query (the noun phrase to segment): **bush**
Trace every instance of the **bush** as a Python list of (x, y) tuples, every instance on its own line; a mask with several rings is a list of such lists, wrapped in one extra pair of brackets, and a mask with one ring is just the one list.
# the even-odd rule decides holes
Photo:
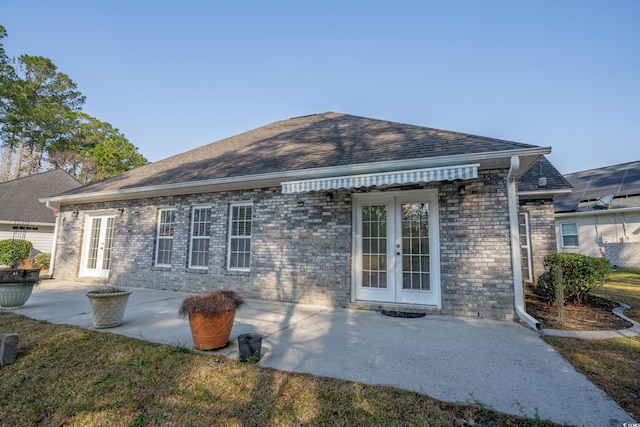
[(556, 297), (557, 272), (562, 271), (562, 284), (564, 291), (565, 301), (582, 303), (592, 289), (602, 286), (608, 278), (611, 268), (609, 260), (605, 258), (599, 258), (573, 253), (560, 253), (547, 255), (544, 260), (544, 266), (549, 270), (540, 277), (534, 291), (549, 303), (554, 302)]
[(26, 240), (15, 239), (9, 239), (0, 241), (0, 264), (14, 268), (20, 264), (23, 261), (29, 258), (33, 247), (32, 243)]
[(39, 253), (35, 256), (34, 261), (34, 263), (36, 267), (42, 270), (48, 270), (50, 266), (51, 257), (51, 253)]

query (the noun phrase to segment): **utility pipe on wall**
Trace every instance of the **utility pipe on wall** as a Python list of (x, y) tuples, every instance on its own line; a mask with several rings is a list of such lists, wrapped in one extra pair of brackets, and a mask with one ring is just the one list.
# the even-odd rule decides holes
[(59, 204), (57, 204), (47, 201), (45, 206), (50, 209), (54, 212), (55, 218), (54, 232), (53, 239), (53, 244), (51, 254), (49, 270), (49, 275), (52, 279), (53, 277), (56, 251), (60, 217), (60, 208)]
[(519, 156), (512, 156), (510, 167), (507, 177), (507, 193), (510, 235), (511, 257), (512, 272), (514, 292), (514, 304), (517, 316), (534, 330), (538, 330), (540, 325), (538, 321), (525, 311), (524, 296), (520, 248), (520, 239), (518, 219), (518, 208), (516, 186), (516, 178), (520, 168), (520, 161)]

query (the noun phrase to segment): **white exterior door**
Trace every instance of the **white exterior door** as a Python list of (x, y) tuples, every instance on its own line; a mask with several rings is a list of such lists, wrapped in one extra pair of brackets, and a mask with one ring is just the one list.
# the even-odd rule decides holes
[(360, 301), (437, 306), (441, 307), (440, 294), (438, 218), (437, 203), (437, 192), (433, 190), (412, 191), (354, 195), (353, 240), (353, 281), (355, 300)]
[(97, 277), (106, 279), (109, 273), (114, 226), (114, 215), (88, 215), (86, 219), (81, 261), (80, 276), (85, 277)]

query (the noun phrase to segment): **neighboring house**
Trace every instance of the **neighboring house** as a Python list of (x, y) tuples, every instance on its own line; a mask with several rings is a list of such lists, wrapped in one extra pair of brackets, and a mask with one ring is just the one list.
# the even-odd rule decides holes
[(0, 240), (12, 239), (16, 235), (31, 242), (35, 253), (41, 252), (48, 253), (52, 252), (54, 233), (54, 228), (56, 216), (54, 212), (38, 201), (39, 198), (51, 196), (80, 186), (81, 184), (61, 169), (28, 176), (5, 182), (0, 184)]
[[(552, 195), (570, 188), (556, 169), (543, 158), (551, 148), (330, 112), (277, 122), (43, 200), (61, 209), (55, 276), (68, 279), (106, 278), (119, 285), (205, 292), (218, 288), (235, 288), (247, 297), (362, 308), (418, 309), (442, 314), (509, 319), (519, 317), (533, 327), (536, 322), (524, 312), (520, 225), (531, 228), (529, 250), (555, 251)], [(521, 221), (516, 183), (521, 176), (527, 195), (523, 200), (527, 221)], [(538, 186), (539, 171), (523, 177), (528, 168), (542, 164), (549, 179), (546, 185)], [(546, 244), (537, 245), (543, 233)], [(558, 180), (566, 189), (553, 187)]]
[(607, 257), (613, 265), (623, 267), (640, 267), (640, 161), (601, 168), (568, 174), (564, 177), (571, 183), (575, 190), (569, 195), (555, 198), (557, 244), (559, 252), (574, 252), (596, 257)]

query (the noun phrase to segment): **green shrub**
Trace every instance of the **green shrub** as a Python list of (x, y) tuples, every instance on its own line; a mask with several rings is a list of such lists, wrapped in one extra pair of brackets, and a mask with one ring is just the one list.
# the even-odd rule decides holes
[(34, 263), (36, 267), (42, 270), (48, 270), (50, 266), (51, 257), (51, 253), (39, 253), (35, 256), (34, 261)]
[(539, 277), (535, 290), (537, 294), (545, 298), (548, 303), (555, 301), (556, 295), (557, 272), (561, 270), (565, 301), (583, 303), (591, 289), (602, 286), (608, 278), (611, 268), (609, 260), (605, 258), (599, 258), (573, 253), (559, 253), (547, 255), (544, 260), (544, 266), (549, 270)]
[(29, 258), (33, 247), (32, 243), (26, 240), (15, 239), (0, 240), (0, 264), (14, 268), (23, 261)]

